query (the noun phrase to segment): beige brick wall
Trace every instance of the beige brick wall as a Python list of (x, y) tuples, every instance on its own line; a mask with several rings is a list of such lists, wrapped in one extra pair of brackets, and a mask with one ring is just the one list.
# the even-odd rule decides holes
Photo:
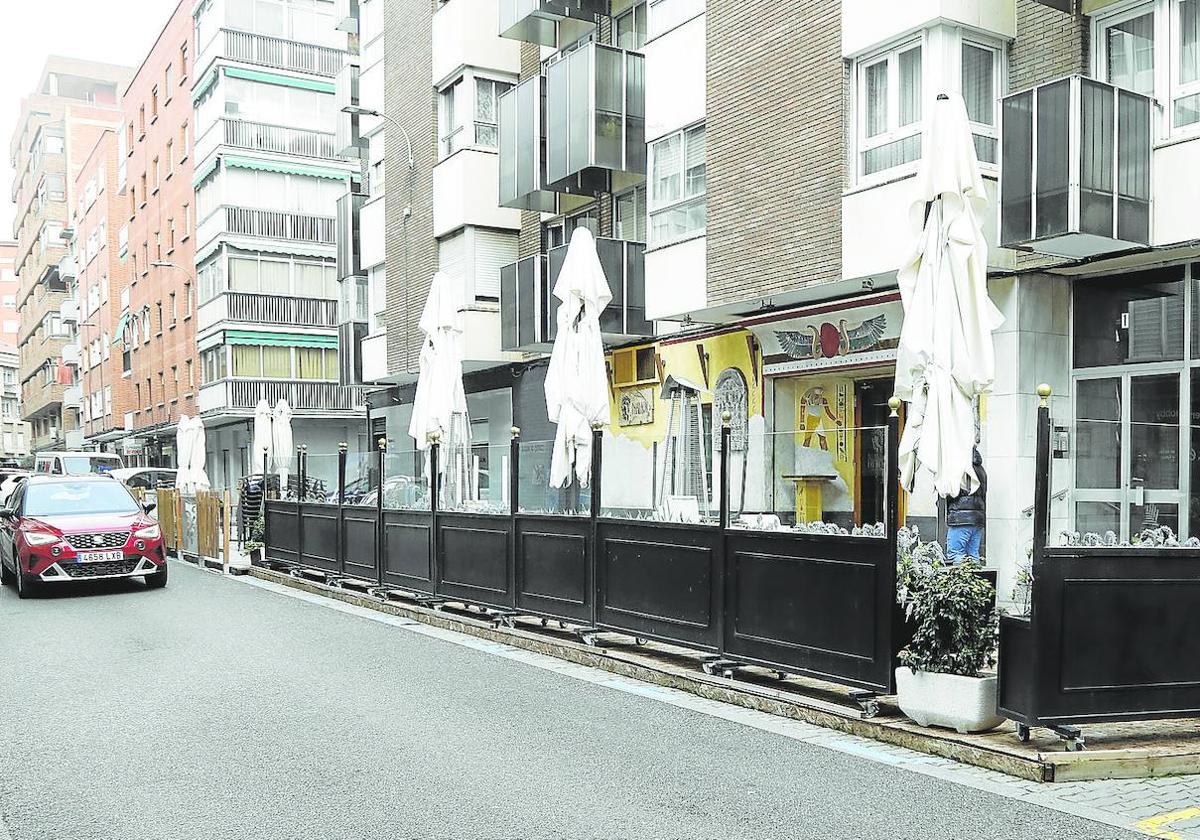
[(754, 304), (761, 298), (800, 286), (837, 280), (841, 274), (841, 230), (840, 200), (845, 178), (844, 70), (840, 42), (840, 3), (835, 0), (795, 0), (783, 3), (760, 0), (710, 0), (707, 6), (707, 247), (708, 301), (711, 306), (746, 300)]
[(1088, 18), (1082, 15), (1070, 15), (1043, 5), (1035, 0), (1017, 0), (1017, 36), (1009, 51), (1009, 91), (1014, 92), (1063, 76), (1087, 71), (1089, 54), (1089, 35)]
[[(432, 170), (437, 158), (436, 131), (436, 95), (432, 85), (432, 15), (434, 8), (432, 0), (390, 0), (385, 5), (385, 49), (388, 59), (385, 72), (384, 111), (405, 126), (411, 139), (415, 173), (409, 176), (403, 143), (386, 143), (387, 199), (385, 213), (388, 319), (388, 370), (391, 375), (417, 372), (421, 335), (417, 325), (437, 263), (437, 250), (432, 221)], [(405, 222), (403, 210), (411, 201), (411, 217)]]

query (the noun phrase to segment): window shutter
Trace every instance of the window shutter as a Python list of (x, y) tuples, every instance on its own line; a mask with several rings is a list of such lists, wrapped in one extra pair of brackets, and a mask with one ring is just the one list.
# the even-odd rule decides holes
[(467, 281), (466, 270), (466, 237), (465, 232), (460, 232), (438, 241), (438, 270), (448, 275), (464, 285)]
[(500, 268), (518, 261), (517, 235), (511, 232), (475, 229), (474, 294), (475, 298), (487, 298), (498, 299), (500, 295)]

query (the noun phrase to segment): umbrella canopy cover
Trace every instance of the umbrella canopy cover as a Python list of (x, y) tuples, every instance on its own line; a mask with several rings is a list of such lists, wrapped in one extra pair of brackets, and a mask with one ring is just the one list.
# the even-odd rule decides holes
[(583, 487), (590, 481), (592, 424), (607, 424), (610, 415), (608, 383), (599, 318), (613, 296), (598, 257), (592, 233), (583, 226), (574, 230), (553, 293), (559, 302), (556, 315), (557, 332), (544, 385), (549, 420), (557, 425), (549, 482), (550, 487), (564, 487), (570, 482), (572, 469)]
[(417, 448), (423, 450), (428, 449), (430, 433), (439, 433), (446, 444), (451, 443), (450, 438), (456, 427), (463, 426), (469, 430), (469, 423), (455, 423), (455, 415), (467, 416), (467, 405), (462, 376), (465, 288), (449, 274), (436, 272), (418, 325), (426, 336), (419, 356), (419, 373), (409, 430)]
[(270, 404), (264, 399), (257, 403), (254, 416), (251, 461), (249, 473), (253, 474), (260, 469), (269, 469), (273, 455), (272, 412)]
[(194, 416), (190, 421), (192, 428), (189, 463), (189, 477), (196, 490), (209, 490), (211, 485), (206, 470), (206, 435), (203, 422), (199, 416)]
[(281, 479), (281, 485), (285, 485), (293, 460), (293, 451), (292, 412), (286, 400), (280, 399), (274, 408), (272, 422), (272, 440), (274, 467)]
[(917, 244), (897, 275), (905, 313), (898, 350), (895, 393), (910, 404), (900, 451), (902, 481), (910, 491), (921, 468), (932, 473), (934, 487), (940, 496), (955, 496), (963, 487), (973, 491), (979, 484), (971, 464), (975, 440), (974, 399), (991, 388), (996, 373), (992, 333), (1004, 320), (986, 293), (987, 248), (982, 225), (987, 199), (975, 152), (965, 104), (957, 93), (938, 96), (925, 137), (924, 153), (917, 182), (920, 191), (909, 212)]
[(176, 431), (176, 440), (175, 447), (177, 468), (176, 475), (176, 487), (186, 492), (191, 492), (190, 460), (191, 444), (193, 431), (188, 414), (182, 414), (177, 424)]

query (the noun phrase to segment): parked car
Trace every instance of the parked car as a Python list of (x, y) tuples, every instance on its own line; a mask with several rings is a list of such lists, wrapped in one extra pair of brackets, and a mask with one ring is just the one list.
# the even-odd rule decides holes
[(174, 488), (177, 474), (175, 469), (152, 467), (138, 467), (134, 468), (119, 468), (110, 470), (109, 475), (127, 486), (134, 489), (155, 490), (162, 488)]
[(167, 584), (168, 569), (160, 528), (122, 483), (100, 476), (64, 476), (32, 475), (18, 486), (8, 504), (0, 510), (0, 578), (15, 585), (20, 598), (28, 597), (39, 585), (111, 578), (144, 577), (148, 588), (161, 588)]
[(125, 466), (118, 455), (110, 453), (86, 452), (41, 452), (36, 455), (33, 472), (40, 474), (65, 475), (86, 475), (90, 473), (103, 473)]

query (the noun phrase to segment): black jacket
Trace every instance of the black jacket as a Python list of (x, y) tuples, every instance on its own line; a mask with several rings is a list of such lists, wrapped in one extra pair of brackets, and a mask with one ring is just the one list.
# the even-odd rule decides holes
[(946, 498), (946, 520), (948, 526), (984, 526), (986, 517), (987, 474), (983, 467), (980, 455), (976, 452), (973, 459), (973, 465), (980, 482), (979, 488), (973, 493), (962, 492), (958, 495)]

